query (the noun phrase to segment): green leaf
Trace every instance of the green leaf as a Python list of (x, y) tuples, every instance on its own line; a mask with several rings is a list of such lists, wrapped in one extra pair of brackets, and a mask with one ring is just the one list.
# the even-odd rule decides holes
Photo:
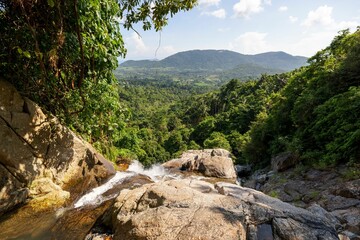
[(54, 5), (54, 0), (47, 0), (48, 4), (51, 8), (54, 7), (55, 3)]
[(31, 58), (31, 54), (27, 51), (26, 51), (22, 53), (24, 54), (23, 55), (27, 58)]

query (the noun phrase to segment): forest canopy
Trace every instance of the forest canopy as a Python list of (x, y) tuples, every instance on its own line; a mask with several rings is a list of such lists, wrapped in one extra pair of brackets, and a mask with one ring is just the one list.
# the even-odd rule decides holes
[[(325, 167), (341, 164), (360, 164), (360, 101), (359, 97), (360, 77), (360, 29), (353, 33), (345, 29), (336, 36), (330, 45), (309, 59), (309, 65), (288, 73), (272, 75), (262, 75), (259, 79), (247, 81), (233, 79), (218, 90), (202, 94), (190, 94), (186, 95), (186, 91), (181, 92), (178, 88), (157, 86), (160, 91), (151, 83), (126, 87), (120, 96), (134, 113), (129, 122), (132, 128), (132, 136), (136, 145), (129, 146), (143, 162), (150, 163), (177, 156), (186, 149), (212, 148), (219, 147), (231, 150), (237, 162), (251, 164), (261, 167), (269, 165), (271, 158), (283, 152), (291, 152), (299, 156), (304, 164)], [(154, 108), (147, 112), (149, 102)], [(181, 98), (173, 98), (174, 95), (186, 96)], [(149, 95), (151, 100), (147, 101)]]

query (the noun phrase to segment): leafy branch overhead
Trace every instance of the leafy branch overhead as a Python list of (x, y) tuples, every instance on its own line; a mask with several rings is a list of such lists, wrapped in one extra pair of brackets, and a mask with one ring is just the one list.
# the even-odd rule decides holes
[(149, 30), (153, 26), (157, 32), (167, 25), (168, 16), (172, 17), (180, 11), (187, 11), (193, 8), (197, 1), (195, 0), (147, 0), (143, 1), (135, 0), (119, 0), (120, 8), (120, 17), (125, 20), (124, 23), (124, 27), (127, 29), (133, 29), (133, 26), (135, 23), (142, 22), (144, 30)]

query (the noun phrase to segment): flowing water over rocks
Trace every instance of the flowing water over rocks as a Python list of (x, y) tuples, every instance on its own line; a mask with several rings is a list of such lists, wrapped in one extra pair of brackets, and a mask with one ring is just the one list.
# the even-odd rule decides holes
[(156, 165), (149, 169), (145, 169), (137, 162), (133, 162), (126, 172), (118, 172), (109, 180), (101, 186), (94, 188), (76, 201), (63, 208), (38, 212), (30, 206), (26, 205), (11, 214), (3, 216), (0, 220), (0, 239), (27, 239), (31, 240), (60, 239), (84, 239), (88, 240), (103, 239), (122, 239), (126, 240), (147, 239), (169, 240), (174, 239), (235, 239), (253, 240), (260, 239), (297, 239), (301, 240), (322, 239), (338, 239), (334, 224), (322, 212), (317, 209), (310, 211), (291, 205), (252, 189), (234, 185), (235, 179), (224, 181), (224, 179), (205, 177), (191, 171), (181, 171), (177, 169), (167, 169), (160, 165)]
[[(83, 196), (59, 209), (53, 208), (39, 210), (29, 205), (25, 205), (10, 214), (4, 215), (0, 220), (0, 239), (27, 239), (32, 240), (61, 239), (84, 239), (88, 240), (111, 239), (158, 239), (162, 240), (181, 239), (237, 239), (251, 240), (262, 239), (294, 239), (298, 240), (325, 239), (339, 239), (336, 229), (341, 223), (334, 217), (318, 205), (314, 205), (307, 210), (294, 206), (250, 188), (245, 188), (235, 184), (235, 179), (224, 179), (204, 176), (198, 167), (200, 162), (205, 166), (209, 166), (213, 173), (230, 172), (222, 166), (218, 167), (211, 158), (221, 158), (220, 154), (227, 152), (206, 150), (208, 151), (193, 151), (188, 154), (184, 153), (185, 159), (173, 161), (146, 169), (138, 162), (134, 161), (125, 172), (118, 172), (104, 184), (89, 191)], [(356, 188), (350, 186), (339, 192), (340, 195), (351, 197), (357, 196)], [(341, 239), (357, 239), (348, 237), (353, 233), (349, 232), (345, 235), (340, 235)], [(180, 161), (182, 165), (178, 168), (172, 164)], [(350, 216), (348, 221), (356, 221), (356, 216), (353, 220)], [(189, 167), (184, 170), (184, 164)], [(186, 163), (190, 161), (193, 165)], [(211, 159), (208, 163), (207, 158)]]
[(138, 162), (134, 162), (126, 172), (118, 172), (105, 184), (90, 191), (68, 207), (55, 210), (38, 212), (27, 205), (0, 220), (0, 231), (6, 239), (130, 239), (260, 239), (319, 239), (337, 239), (336, 230), (326, 220), (303, 209), (298, 208), (251, 189), (243, 188), (232, 183), (209, 181), (202, 181), (210, 179), (195, 175), (181, 174), (181, 171), (170, 174), (164, 167), (157, 165), (145, 171)]
[[(156, 182), (160, 180), (165, 177), (176, 177), (175, 175), (171, 175), (167, 172), (165, 168), (160, 165), (154, 165), (148, 169), (144, 169), (140, 162), (134, 160), (129, 166), (126, 172), (118, 172), (107, 182), (101, 186), (93, 189), (88, 193), (80, 198), (74, 205), (75, 208), (83, 207), (87, 205), (98, 205), (107, 200), (116, 197), (118, 192), (109, 191), (120, 185), (120, 186), (127, 180), (132, 177), (139, 176), (145, 176), (151, 181)], [(114, 192), (111, 194), (109, 193)]]
[(164, 177), (170, 177), (165, 169), (159, 165), (155, 165), (151, 168), (145, 170), (139, 162), (135, 161), (129, 166), (128, 172), (118, 172), (104, 184), (91, 190), (74, 203), (64, 207), (57, 209), (52, 208), (48, 209), (38, 209), (30, 205), (26, 205), (0, 218), (0, 239), (66, 239), (84, 239), (96, 221), (112, 204), (114, 199), (122, 189), (129, 189), (137, 187), (147, 183), (151, 183), (159, 180)]

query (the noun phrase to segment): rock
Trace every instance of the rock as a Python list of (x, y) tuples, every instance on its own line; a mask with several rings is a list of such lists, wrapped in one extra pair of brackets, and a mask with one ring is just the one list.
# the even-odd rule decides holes
[(104, 193), (102, 194), (104, 198), (105, 197), (113, 195), (117, 196), (117, 195), (121, 190), (126, 189), (133, 189), (141, 186), (145, 184), (152, 183), (154, 182), (151, 178), (145, 175), (139, 174), (137, 175), (136, 175), (128, 177), (122, 181), (118, 184), (114, 184), (111, 189), (108, 190)]
[(341, 210), (336, 210), (330, 213), (340, 220), (343, 225), (344, 225), (344, 229), (355, 234), (360, 235), (360, 217), (359, 219), (360, 213), (360, 208), (358, 207), (352, 207), (347, 209)]
[(199, 172), (208, 177), (224, 178), (231, 179), (235, 179), (236, 175), (232, 159), (231, 158), (231, 153), (226, 150), (222, 149), (206, 149), (204, 150), (191, 150), (184, 152), (180, 158), (171, 160), (163, 164), (164, 167), (169, 168), (179, 168), (184, 171)]
[(112, 240), (113, 238), (114, 237), (110, 234), (106, 234), (96, 233), (93, 234), (91, 233), (87, 235), (85, 239), (86, 240)]
[[(320, 170), (302, 167), (295, 169), (288, 169), (269, 178), (265, 185), (260, 189), (271, 196), (275, 196), (283, 201), (288, 202), (296, 206), (307, 208), (312, 211), (312, 205), (316, 203), (322, 209), (327, 212), (324, 216), (332, 216), (330, 222), (336, 226), (338, 230), (345, 230), (360, 236), (360, 208), (359, 190), (360, 192), (360, 179), (350, 181), (344, 178), (342, 172), (348, 172), (348, 166), (344, 165), (338, 165), (335, 170), (331, 168), (324, 170)], [(247, 181), (245, 184), (252, 186), (257, 183), (253, 179), (252, 183)], [(321, 214), (317, 209), (314, 213)], [(341, 223), (336, 223), (334, 217)]]
[(303, 186), (303, 184), (298, 182), (291, 182), (293, 181), (286, 183), (284, 186), (284, 192), (293, 198), (293, 200), (300, 200), (302, 197), (304, 190), (302, 186)]
[(278, 191), (280, 192), (276, 192), (277, 196), (277, 198), (278, 198), (283, 201), (286, 202), (293, 202), (294, 200), (294, 198), (290, 195), (283, 191)]
[(204, 158), (200, 159), (199, 164), (198, 171), (209, 177), (228, 178), (236, 178), (236, 174), (235, 172), (233, 163), (231, 158), (227, 158), (219, 156), (213, 156), (210, 158)]
[(341, 227), (341, 223), (340, 222), (336, 217), (335, 215), (328, 212), (323, 208), (320, 205), (316, 204), (312, 204), (311, 206), (306, 209), (323, 219), (327, 219), (328, 223), (334, 226), (335, 226), (336, 229), (338, 229)]
[(55, 184), (51, 179), (47, 178), (37, 178), (31, 183), (30, 190), (30, 196), (34, 199), (29, 204), (37, 208), (37, 210), (57, 207), (62, 207), (70, 197), (70, 193), (68, 191), (64, 191), (60, 186)]
[(257, 185), (257, 183), (255, 179), (251, 179), (246, 181), (241, 185), (248, 188), (256, 189)]
[(322, 177), (322, 174), (323, 172), (316, 169), (311, 169), (309, 170), (302, 174), (304, 174), (304, 179), (312, 181), (314, 181), (318, 180), (321, 175)]
[(241, 178), (250, 176), (251, 175), (251, 171), (252, 171), (251, 165), (235, 165), (235, 169), (237, 176)]
[(176, 169), (180, 169), (186, 160), (187, 159), (183, 159), (181, 158), (179, 159), (173, 159), (162, 164), (163, 167), (170, 169), (174, 168)]
[(297, 163), (299, 159), (298, 156), (297, 156), (291, 152), (283, 152), (276, 156), (271, 159), (271, 166), (273, 170), (273, 171), (278, 172), (283, 171), (293, 166)]
[(0, 214), (1, 216), (1, 211), (5, 212), (7, 210), (12, 208), (17, 205), (22, 203), (25, 202), (28, 197), (29, 193), (29, 189), (27, 188), (25, 184), (20, 181), (13, 175), (1, 164), (0, 165)]
[[(231, 154), (228, 150), (222, 149), (210, 149), (211, 151), (211, 155), (212, 157), (216, 156), (223, 157), (231, 158)], [(203, 151), (207, 151), (206, 149)]]
[(96, 224), (97, 220), (100, 219), (108, 208), (113, 205), (115, 199), (121, 190), (129, 188), (133, 189), (145, 184), (154, 182), (147, 176), (139, 174), (126, 177), (122, 183), (115, 183), (112, 188), (102, 194), (101, 201), (100, 198), (95, 199), (89, 204), (85, 204), (75, 209), (73, 205), (56, 209), (48, 208), (57, 204), (56, 199), (60, 201), (64, 198), (60, 196), (58, 198), (52, 197), (56, 194), (69, 193), (60, 189), (46, 178), (42, 179), (36, 179), (34, 184), (38, 184), (42, 186), (37, 192), (31, 193), (37, 197), (29, 203), (22, 206), (12, 212), (7, 213), (0, 218), (0, 236), (6, 236), (6, 239), (103, 239), (112, 240), (112, 233), (111, 229), (105, 226)]
[(344, 231), (339, 234), (339, 239), (342, 240), (360, 240), (360, 236), (348, 231)]
[(286, 239), (338, 239), (335, 229), (328, 223), (326, 218), (313, 214), (307, 210), (301, 209), (275, 199), (255, 190), (241, 187), (234, 184), (221, 182), (214, 185), (203, 181), (186, 179), (147, 184), (133, 190), (123, 190), (117, 198), (112, 208), (108, 211), (107, 224), (112, 226), (114, 233), (114, 239), (165, 239), (169, 240), (174, 239)]
[(19, 204), (38, 197), (44, 198), (49, 197), (48, 203), (55, 199), (57, 203), (63, 203), (68, 200), (75, 199), (89, 188), (97, 186), (115, 172), (114, 167), (92, 147), (68, 129), (60, 124), (55, 117), (45, 114), (38, 105), (26, 98), (22, 98), (15, 88), (6, 81), (0, 80), (0, 174), (0, 215)]
[(13, 86), (9, 83), (0, 79), (0, 90), (1, 94), (0, 103), (0, 111), (9, 112), (22, 112), (23, 109), (22, 109), (24, 102), (23, 98), (21, 96)]
[(251, 176), (250, 179), (246, 180), (243, 185), (246, 187), (252, 188), (257, 190), (261, 190), (266, 183), (270, 178), (270, 177), (274, 175), (274, 172), (272, 171), (266, 171), (266, 169), (256, 170)]
[(333, 187), (332, 191), (331, 192), (332, 194), (340, 196), (346, 198), (360, 199), (360, 179), (355, 180), (344, 183), (341, 187)]
[[(110, 200), (104, 202), (98, 206), (94, 207), (90, 206), (83, 208), (79, 211), (75, 209), (72, 209), (64, 213), (62, 217), (58, 220), (51, 229), (52, 234), (50, 238), (49, 235), (47, 239), (85, 239), (92, 227), (96, 221), (106, 210), (106, 209), (110, 207), (113, 202), (114, 201)], [(109, 239), (108, 237), (104, 239)]]
[(345, 198), (340, 196), (335, 196), (330, 194), (326, 196), (327, 198), (324, 203), (326, 209), (331, 212), (337, 210), (343, 209), (347, 209), (353, 207), (360, 207), (360, 200), (356, 199), (349, 198)]
[[(277, 239), (338, 239), (336, 233), (329, 233), (325, 231), (324, 230), (324, 235), (319, 231), (314, 231), (306, 226), (306, 223), (302, 223), (294, 220), (290, 218), (286, 219), (280, 218), (275, 218), (273, 221), (274, 230), (276, 238)], [(308, 228), (308, 231), (304, 230)]]

